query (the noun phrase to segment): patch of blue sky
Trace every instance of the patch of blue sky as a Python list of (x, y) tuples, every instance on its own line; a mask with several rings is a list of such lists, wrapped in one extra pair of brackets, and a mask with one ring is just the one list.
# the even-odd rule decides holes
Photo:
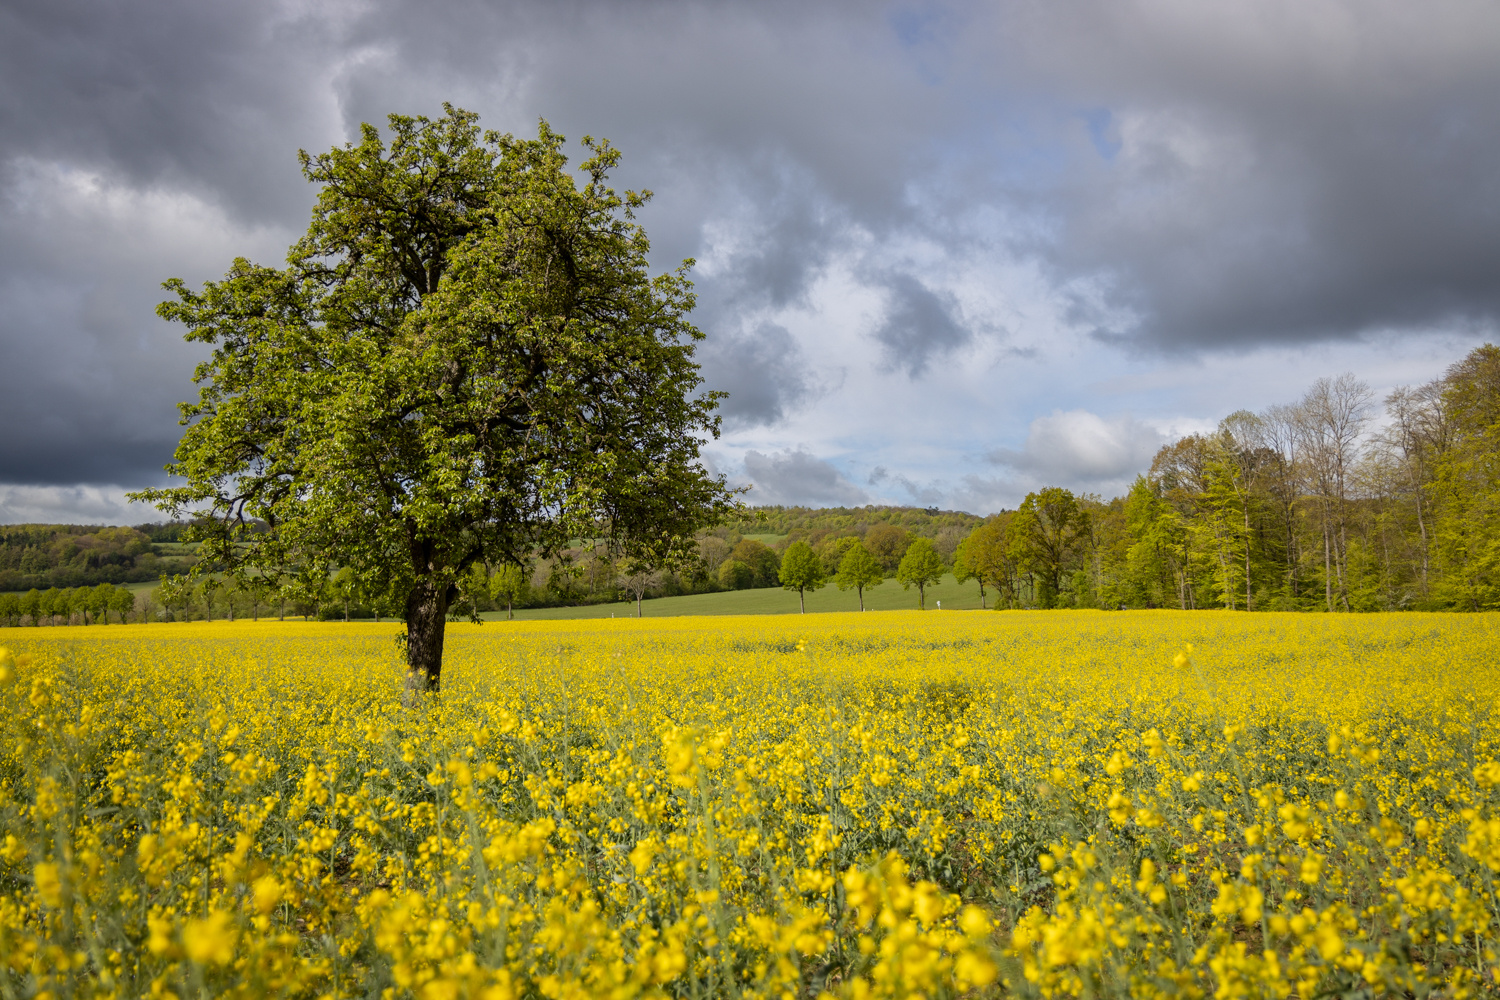
[(1091, 143), (1100, 156), (1107, 161), (1112, 161), (1123, 147), (1112, 112), (1107, 108), (1093, 108), (1081, 111), (1080, 116), (1085, 124)]

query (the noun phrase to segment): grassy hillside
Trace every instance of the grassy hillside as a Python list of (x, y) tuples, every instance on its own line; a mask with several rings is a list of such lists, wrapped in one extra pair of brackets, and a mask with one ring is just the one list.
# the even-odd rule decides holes
[[(795, 614), (799, 612), (798, 593), (775, 588), (745, 590), (644, 600), (641, 608), (643, 617), (660, 617), (698, 615), (762, 615)], [(586, 618), (635, 617), (635, 603), (620, 602), (582, 607), (519, 609), (514, 613), (518, 620), (545, 620)], [(935, 611), (939, 600), (944, 610), (978, 609), (980, 605), (978, 586), (972, 583), (957, 584), (950, 574), (941, 583), (927, 589), (927, 608)], [(865, 592), (865, 606), (872, 610), (913, 610), (917, 608), (918, 595), (916, 589), (904, 590), (892, 579)], [(807, 612), (857, 612), (860, 605), (855, 591), (841, 592), (831, 584), (821, 590), (807, 594)], [(502, 612), (481, 615), (486, 620), (505, 619)]]

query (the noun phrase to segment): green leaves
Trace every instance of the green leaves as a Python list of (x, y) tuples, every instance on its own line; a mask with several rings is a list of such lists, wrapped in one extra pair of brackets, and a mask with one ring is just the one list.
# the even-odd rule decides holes
[(442, 614), (475, 563), (516, 564), (559, 550), (574, 533), (601, 536), (629, 557), (664, 565), (688, 556), (694, 531), (735, 507), (733, 493), (698, 463), (699, 442), (718, 433), (717, 394), (702, 393), (692, 345), (703, 336), (687, 319), (694, 300), (685, 271), (651, 277), (646, 236), (630, 215), (650, 193), (617, 195), (606, 183), (619, 152), (589, 139), (581, 188), (567, 168), (562, 138), (542, 122), (534, 141), (480, 132), (475, 114), (446, 106), (443, 119), (390, 117), (390, 146), (367, 124), (359, 144), (301, 159), (306, 176), (322, 187), (307, 234), (291, 248), (284, 271), (236, 260), (225, 277), (196, 293), (175, 279), (164, 286), (177, 297), (157, 310), (215, 351), (196, 373), (200, 399), (181, 408), (186, 429), (170, 470), (188, 485), (133, 494), (177, 515), (203, 513), (204, 560), (224, 566), (253, 565), (270, 575), (351, 569), (355, 599), (397, 598), (414, 614)]
[(925, 607), (925, 586), (939, 582), (946, 571), (943, 561), (934, 549), (931, 540), (924, 538), (917, 538), (908, 548), (897, 570), (896, 578), (906, 590), (915, 585), (919, 590), (919, 607)]

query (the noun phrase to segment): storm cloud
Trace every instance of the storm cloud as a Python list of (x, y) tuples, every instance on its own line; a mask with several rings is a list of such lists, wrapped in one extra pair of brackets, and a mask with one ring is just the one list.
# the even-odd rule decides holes
[[(157, 483), (179, 433), (174, 404), (193, 395), (190, 373), (202, 354), (152, 314), (163, 278), (213, 279), (239, 255), (275, 264), (305, 225), (314, 194), (297, 170), (296, 149), (326, 150), (391, 112), (438, 115), (444, 99), (479, 112), (484, 126), (524, 134), (543, 116), (570, 137), (607, 136), (626, 153), (616, 183), (659, 192), (643, 213), (658, 268), (694, 257), (706, 387), (729, 391), (722, 452), (777, 475), (814, 455), (865, 451), (899, 483), (964, 482), (951, 495), (1005, 502), (1004, 489), (975, 471), (999, 455), (1012, 476), (1073, 475), (1080, 484), (1116, 482), (1145, 439), (1101, 437), (1109, 462), (1063, 448), (1047, 470), (1039, 434), (1086, 435), (1080, 413), (1113, 412), (1087, 393), (1122, 367), (1198, 363), (1224, 373), (1215, 356), (1258, 357), (1267, 368), (1320, 351), (1428, 343), (1421, 365), (1437, 366), (1500, 325), (1500, 7), (1469, 0), (1236, 0), (1207, 6), (1148, 0), (977, 3), (712, 3), (696, 0), (421, 5), (408, 2), (123, 5), (64, 1), (7, 3), (0, 11), (0, 427), (0, 484), (70, 488)], [(1128, 403), (1160, 425), (1217, 418), (1228, 384)]]
[(799, 449), (766, 455), (752, 449), (745, 454), (745, 470), (753, 485), (746, 501), (756, 504), (823, 506), (855, 506), (867, 502), (870, 496), (862, 489), (852, 483), (829, 462)]

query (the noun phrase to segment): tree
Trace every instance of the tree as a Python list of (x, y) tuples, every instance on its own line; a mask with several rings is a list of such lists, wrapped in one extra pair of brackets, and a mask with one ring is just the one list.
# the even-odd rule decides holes
[(911, 542), (911, 536), (904, 528), (889, 524), (880, 524), (868, 529), (863, 542), (871, 554), (882, 566), (886, 571), (892, 571), (897, 567)]
[(108, 624), (108, 612), (114, 608), (113, 599), (116, 589), (110, 583), (100, 583), (89, 591), (88, 607), (99, 619), (102, 624)]
[(40, 622), (42, 603), (41, 591), (33, 587), (21, 598), (20, 609), (22, 614), (29, 617), (33, 626), (39, 626)]
[(826, 575), (831, 577), (836, 575), (847, 552), (856, 545), (862, 545), (861, 540), (856, 536), (832, 536), (825, 538), (814, 547), (814, 551), (818, 554), (823, 563)]
[(729, 558), (743, 563), (751, 568), (753, 575), (752, 587), (774, 587), (780, 584), (779, 574), (780, 560), (775, 551), (765, 544), (754, 539), (743, 539), (731, 550)]
[(40, 602), (40, 612), (42, 616), (48, 618), (48, 625), (55, 625), (55, 616), (66, 612), (66, 592), (58, 588), (52, 587), (42, 592)]
[(863, 598), (863, 590), (867, 587), (877, 586), (884, 582), (883, 570), (863, 544), (856, 540), (854, 544), (849, 546), (840, 562), (835, 581), (841, 591), (853, 588), (858, 592), (861, 613), (864, 611)]
[(805, 591), (819, 589), (826, 584), (826, 574), (821, 560), (806, 541), (798, 541), (791, 544), (782, 556), (779, 573), (783, 589), (798, 591), (801, 612), (805, 614)]
[(120, 587), (114, 589), (110, 596), (109, 609), (120, 613), (122, 625), (127, 622), (128, 615), (135, 610), (135, 594), (126, 588)]
[(344, 620), (347, 624), (351, 619), (351, 605), (355, 600), (358, 589), (353, 570), (346, 566), (341, 568), (332, 577), (330, 583), (331, 590), (336, 599), (342, 604)]
[(1300, 446), (1309, 466), (1311, 484), (1318, 499), (1324, 552), (1324, 578), (1327, 611), (1335, 610), (1335, 591), (1344, 610), (1349, 610), (1347, 518), (1350, 475), (1355, 461), (1358, 440), (1367, 421), (1372, 392), (1367, 384), (1347, 373), (1335, 379), (1322, 378), (1315, 381), (1297, 408)]
[(716, 535), (708, 535), (699, 539), (698, 544), (698, 558), (707, 576), (711, 578), (716, 578), (720, 567), (730, 556), (731, 547), (726, 540)]
[(908, 547), (897, 570), (896, 578), (906, 590), (915, 585), (919, 591), (919, 608), (925, 610), (925, 587), (940, 581), (946, 570), (943, 562), (934, 549), (931, 541), (925, 538), (917, 538)]
[(986, 609), (986, 578), (978, 563), (980, 544), (976, 537), (983, 527), (983, 525), (959, 542), (954, 554), (953, 571), (956, 582), (961, 583), (974, 579), (978, 584), (981, 598), (981, 608)]
[(721, 585), (732, 590), (748, 589), (754, 586), (755, 576), (754, 570), (746, 563), (738, 559), (731, 558), (723, 562), (720, 566), (718, 576)]
[(186, 325), (188, 339), (213, 346), (213, 355), (196, 370), (200, 399), (181, 408), (186, 429), (169, 471), (188, 485), (132, 494), (176, 515), (193, 514), (202, 565), (253, 566), (272, 576), (350, 566), (366, 595), (392, 595), (405, 606), (409, 700), (439, 690), (446, 614), (469, 567), (557, 554), (576, 536), (601, 537), (629, 556), (651, 546), (687, 553), (697, 530), (736, 509), (733, 492), (699, 462), (700, 442), (718, 432), (717, 393), (703, 393), (693, 345), (703, 336), (687, 319), (694, 302), (686, 268), (652, 278), (648, 271), (649, 241), (633, 216), (650, 192), (616, 194), (606, 183), (619, 152), (586, 136), (581, 185), (567, 168), (562, 138), (542, 122), (534, 141), (480, 132), (474, 114), (447, 107), (441, 120), (391, 115), (389, 149), (374, 126), (364, 125), (361, 143), (301, 158), (305, 176), (321, 188), (307, 234), (290, 249), (285, 270), (236, 260), (225, 278), (196, 293), (176, 279), (159, 314)]
[(214, 603), (223, 585), (221, 580), (212, 576), (203, 576), (196, 589), (196, 596), (202, 600), (207, 621), (213, 621)]
[(660, 571), (647, 560), (628, 559), (620, 578), (622, 584), (628, 592), (634, 596), (637, 606), (637, 618), (642, 617), (642, 605), (644, 593), (653, 586), (660, 582)]
[(525, 598), (529, 590), (529, 568), (516, 564), (505, 564), (491, 578), (489, 584), (490, 597), (494, 602), (506, 604), (507, 620), (513, 620), (513, 605)]
[(1062, 577), (1075, 544), (1082, 532), (1082, 513), (1075, 497), (1070, 491), (1059, 487), (1049, 487), (1027, 495), (1018, 509), (1014, 519), (1013, 544), (1020, 562), (1038, 578), (1038, 603), (1045, 608), (1054, 607), (1061, 589)]

